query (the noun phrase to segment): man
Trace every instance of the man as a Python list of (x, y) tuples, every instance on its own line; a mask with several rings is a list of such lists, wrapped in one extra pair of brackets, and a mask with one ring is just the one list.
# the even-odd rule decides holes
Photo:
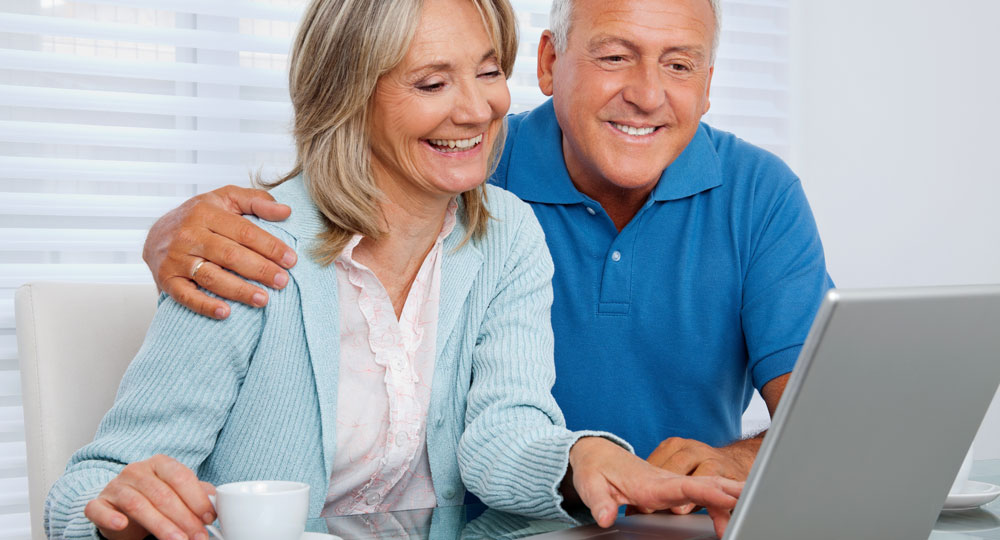
[[(555, 334), (557, 379), (553, 392), (571, 429), (600, 429), (619, 433), (655, 464), (682, 474), (716, 474), (745, 480), (763, 435), (740, 441), (740, 419), (755, 386), (773, 414), (823, 294), (831, 285), (816, 227), (798, 179), (777, 157), (699, 122), (708, 109), (718, 25), (718, 0), (555, 0), (552, 12), (552, 29), (541, 36), (538, 57), (539, 86), (552, 100), (529, 113), (508, 117), (509, 129), (505, 152), (491, 181), (531, 203), (544, 229), (555, 264), (553, 322)], [(259, 306), (266, 304), (266, 292), (221, 269), (216, 263), (268, 286), (283, 287), (289, 277), (275, 262), (290, 268), (296, 255), (237, 215), (252, 212), (266, 219), (285, 219), (288, 211), (259, 192), (229, 187), (197, 197), (161, 219), (151, 230), (144, 255), (162, 289), (200, 313), (223, 319), (229, 311), (225, 303), (198, 292), (195, 283), (220, 295)]]

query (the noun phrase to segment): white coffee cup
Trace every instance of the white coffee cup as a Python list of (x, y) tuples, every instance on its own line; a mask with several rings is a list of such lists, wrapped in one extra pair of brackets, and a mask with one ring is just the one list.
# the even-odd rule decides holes
[(949, 492), (951, 494), (956, 494), (965, 493), (966, 489), (966, 485), (969, 479), (973, 463), (973, 449), (971, 446), (958, 472)]
[(217, 487), (215, 496), (210, 497), (217, 513), (221, 531), (211, 525), (205, 527), (220, 540), (301, 540), (304, 532), (309, 503), (309, 484), (289, 481), (248, 481), (225, 484)]

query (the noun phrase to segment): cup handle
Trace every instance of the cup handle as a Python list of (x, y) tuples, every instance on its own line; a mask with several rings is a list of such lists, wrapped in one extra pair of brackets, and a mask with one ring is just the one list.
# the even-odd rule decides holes
[[(204, 527), (215, 537), (220, 540), (224, 540), (224, 538), (220, 531), (213, 525), (209, 524)], [(213, 508), (213, 510), (217, 510), (216, 503), (216, 495), (207, 495)]]

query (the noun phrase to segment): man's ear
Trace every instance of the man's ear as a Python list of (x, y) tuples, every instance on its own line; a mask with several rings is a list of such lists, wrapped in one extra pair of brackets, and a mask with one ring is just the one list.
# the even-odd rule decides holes
[(545, 30), (540, 37), (537, 55), (537, 75), (539, 88), (545, 96), (552, 96), (553, 92), (553, 69), (556, 58), (556, 50), (553, 35), (550, 30)]

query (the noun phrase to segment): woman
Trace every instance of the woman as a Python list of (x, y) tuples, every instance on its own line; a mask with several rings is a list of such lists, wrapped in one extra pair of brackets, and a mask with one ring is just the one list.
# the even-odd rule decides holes
[(508, 193), (482, 185), (502, 141), (503, 117), (510, 103), (504, 74), (510, 74), (517, 46), (514, 15), (506, 0), (316, 0), (308, 9), (293, 50), (290, 80), (298, 155), (297, 166), (271, 193), (294, 210), (290, 221), (265, 225), (305, 257), (291, 272), (292, 282), (259, 311), (237, 304), (227, 321), (205, 319), (165, 299), (93, 443), (78, 451), (48, 496), (46, 520), (50, 537), (165, 538), (205, 538), (203, 525), (215, 519), (206, 495), (209, 485), (248, 479), (297, 480), (311, 484), (310, 514), (344, 514), (461, 504), (466, 486), (490, 506), (540, 517), (566, 518), (561, 493), (581, 499), (602, 525), (610, 526), (621, 503), (650, 510), (692, 503), (707, 505), (722, 528), (739, 492), (739, 484), (719, 479), (677, 477), (635, 458), (610, 434), (568, 431), (549, 392), (554, 378), (549, 314), (552, 266), (539, 225), (528, 207)]

